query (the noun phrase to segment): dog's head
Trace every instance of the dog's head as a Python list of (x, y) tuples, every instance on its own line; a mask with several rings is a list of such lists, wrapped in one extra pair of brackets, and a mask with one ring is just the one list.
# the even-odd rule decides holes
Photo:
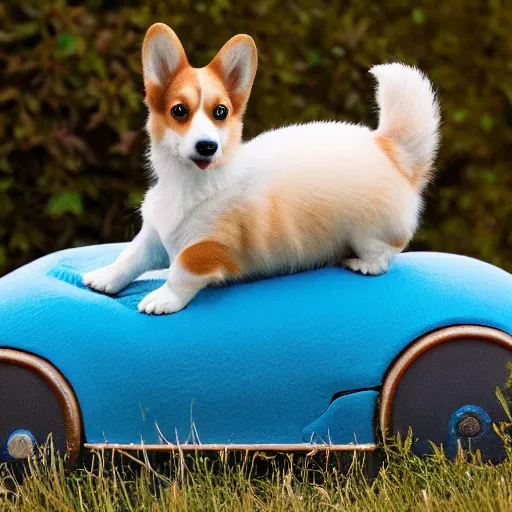
[(248, 100), (257, 68), (257, 51), (253, 39), (247, 35), (238, 35), (229, 40), (210, 63), (204, 68), (193, 68), (188, 62), (184, 49), (174, 31), (165, 24), (157, 23), (150, 27), (145, 36), (142, 51), (142, 57), (146, 102), (150, 113), (147, 126), (152, 141), (174, 157), (193, 168), (212, 169), (224, 163), (233, 149), (241, 142), (242, 116)]

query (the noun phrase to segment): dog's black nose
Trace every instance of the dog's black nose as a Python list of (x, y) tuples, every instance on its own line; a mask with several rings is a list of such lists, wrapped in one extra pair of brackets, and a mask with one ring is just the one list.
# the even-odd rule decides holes
[(202, 156), (209, 157), (214, 155), (218, 148), (218, 144), (214, 141), (205, 139), (206, 140), (201, 140), (196, 143), (196, 149), (198, 153)]

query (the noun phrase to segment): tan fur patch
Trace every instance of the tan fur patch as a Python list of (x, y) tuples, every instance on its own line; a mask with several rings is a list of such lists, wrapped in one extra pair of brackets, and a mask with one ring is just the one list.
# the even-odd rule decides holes
[(180, 103), (184, 104), (191, 110), (196, 110), (199, 106), (201, 90), (198, 75), (198, 70), (192, 67), (188, 66), (178, 72), (173, 79), (168, 85), (166, 90), (168, 106), (170, 107)]
[[(184, 135), (189, 128), (192, 119), (199, 106), (200, 100), (200, 87), (196, 69), (187, 66), (176, 73), (165, 89), (157, 85), (149, 83), (146, 87), (146, 101), (152, 113), (156, 114), (150, 124), (151, 135), (159, 140), (167, 127), (182, 135)], [(170, 112), (173, 106), (183, 104), (189, 111), (188, 117), (182, 121), (174, 118)]]
[(196, 244), (183, 250), (178, 256), (178, 261), (186, 270), (197, 275), (212, 274), (221, 270), (227, 271), (233, 274), (239, 274), (239, 269), (231, 250), (225, 245), (214, 241), (208, 240)]
[(268, 210), (268, 236), (271, 242), (277, 243), (283, 240), (285, 228), (285, 223), (283, 206), (278, 197), (270, 194), (268, 198), (269, 203)]
[(333, 220), (332, 210), (321, 201), (314, 201), (307, 204), (293, 204), (293, 198), (274, 193), (267, 196), (267, 201), (256, 204), (248, 205), (224, 213), (219, 219), (215, 226), (216, 238), (235, 248), (240, 259), (244, 271), (251, 268), (252, 261), (261, 257), (268, 258), (270, 254), (276, 261), (289, 256), (289, 251), (296, 251), (298, 246), (309, 252), (315, 252), (322, 240), (332, 238)]
[[(213, 70), (208, 67), (200, 69), (203, 98), (203, 103), (204, 111), (213, 122), (221, 125), (225, 123), (229, 118), (234, 116), (233, 107), (229, 95), (229, 93), (220, 77)], [(216, 120), (213, 116), (213, 112), (216, 106), (221, 105), (221, 104), (226, 106), (229, 112), (228, 116), (225, 120), (221, 121)]]
[(146, 84), (146, 102), (153, 111), (163, 114), (170, 114), (170, 109), (175, 105), (182, 103), (190, 110), (196, 110), (199, 105), (200, 97), (200, 88), (196, 70), (190, 66), (179, 70), (165, 87), (152, 83)]
[(392, 247), (401, 250), (403, 250), (407, 244), (407, 241), (396, 239), (392, 240), (387, 243)]
[(413, 169), (412, 174), (415, 178), (415, 182), (420, 188), (430, 181), (432, 177), (433, 173), (433, 169), (425, 165), (416, 165)]
[(145, 87), (146, 98), (145, 99), (146, 103), (151, 110), (158, 113), (164, 113), (166, 106), (166, 97), (165, 92), (160, 85), (153, 83), (147, 83)]
[(159, 113), (151, 113), (151, 118), (150, 116), (148, 128), (152, 138), (153, 139), (158, 142), (161, 140), (164, 134), (167, 127), (167, 121), (164, 115)]
[(381, 149), (391, 161), (397, 170), (411, 182), (414, 183), (414, 179), (403, 169), (398, 160), (394, 143), (390, 138), (381, 136), (377, 136), (375, 140)]
[(239, 224), (240, 234), (240, 239), (239, 237), (241, 249), (244, 254), (248, 252), (254, 245), (253, 235), (251, 231), (251, 227), (246, 219), (242, 218)]
[(249, 250), (255, 248), (256, 244), (254, 235), (257, 228), (257, 221), (255, 213), (250, 207), (241, 209), (230, 210), (221, 215), (217, 221), (215, 227), (216, 238), (233, 248), (244, 258)]

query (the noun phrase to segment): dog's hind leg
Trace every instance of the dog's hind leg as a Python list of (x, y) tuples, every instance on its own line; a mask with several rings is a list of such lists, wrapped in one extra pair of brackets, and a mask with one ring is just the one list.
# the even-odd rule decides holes
[(357, 257), (343, 260), (343, 266), (361, 274), (370, 275), (380, 275), (387, 271), (395, 256), (403, 250), (406, 245), (406, 242), (391, 243), (380, 240), (370, 235), (358, 235), (352, 242), (352, 247)]

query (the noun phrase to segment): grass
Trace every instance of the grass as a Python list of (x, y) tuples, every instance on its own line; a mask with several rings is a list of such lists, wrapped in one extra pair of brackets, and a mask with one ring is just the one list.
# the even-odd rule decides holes
[(53, 457), (31, 466), (31, 473), (21, 484), (12, 478), (11, 470), (4, 466), (1, 481), (0, 510), (29, 512), (46, 511), (191, 511), (347, 511), (462, 511), (512, 511), (512, 450), (500, 466), (481, 463), (478, 455), (461, 454), (451, 463), (439, 449), (430, 457), (420, 459), (411, 453), (410, 442), (406, 441), (384, 450), (384, 463), (372, 480), (366, 475), (364, 461), (357, 456), (342, 471), (331, 453), (330, 460), (311, 456), (298, 460), (292, 456), (273, 459), (262, 454), (238, 458), (236, 465), (223, 454), (208, 458), (197, 455), (189, 457), (177, 455), (167, 460), (165, 467), (156, 468), (147, 457), (137, 464), (116, 454), (114, 462), (104, 454), (93, 454), (89, 462), (69, 476), (65, 474), (61, 460)]

